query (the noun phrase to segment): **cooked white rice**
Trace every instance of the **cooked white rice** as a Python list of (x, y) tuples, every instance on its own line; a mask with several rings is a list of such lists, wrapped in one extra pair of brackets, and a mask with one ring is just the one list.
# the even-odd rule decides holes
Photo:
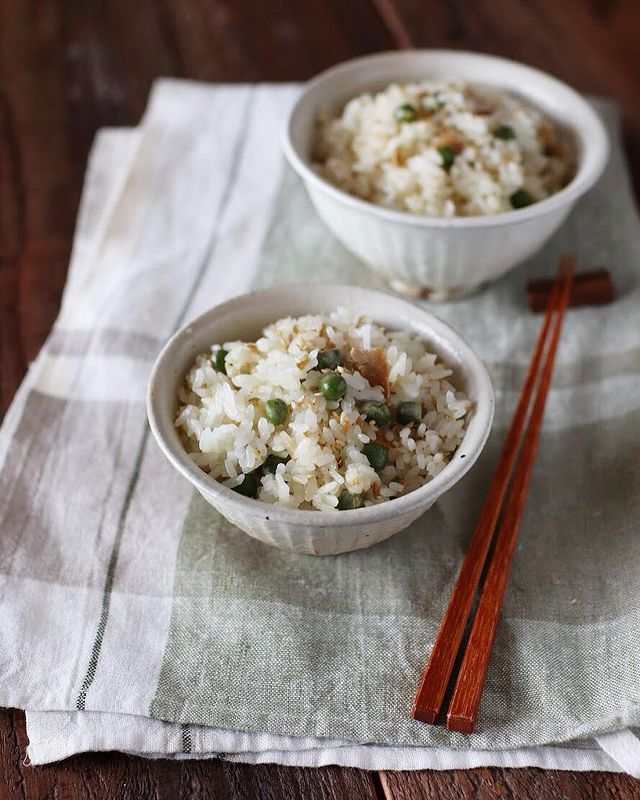
[[(376, 204), (401, 211), (432, 216), (469, 216), (499, 213), (544, 199), (560, 190), (573, 176), (573, 160), (568, 132), (560, 130), (539, 111), (508, 94), (477, 85), (425, 81), (417, 84), (393, 84), (376, 94), (365, 94), (351, 99), (337, 118), (325, 113), (318, 121), (315, 158), (317, 171), (329, 181), (349, 193)], [(396, 117), (404, 115), (407, 119), (403, 122)]]
[[(366, 317), (355, 317), (342, 308), (335, 313), (282, 319), (269, 326), (255, 343), (224, 342), (226, 375), (214, 368), (219, 344), (197, 358), (179, 391), (179, 408), (175, 423), (194, 462), (212, 476), (233, 489), (243, 482), (245, 473), (253, 473), (259, 478), (258, 499), (290, 508), (336, 510), (341, 494), (347, 491), (364, 506), (382, 502), (420, 487), (444, 468), (464, 436), (469, 400), (446, 379), (452, 374), (415, 336), (404, 332), (389, 332)], [(381, 428), (361, 415), (362, 402), (369, 400), (384, 402), (392, 409), (403, 401), (418, 401), (422, 409), (422, 422), (412, 427), (395, 424)], [(328, 372), (316, 370), (318, 352), (338, 347), (346, 363), (335, 370), (347, 381), (347, 393), (339, 400), (328, 401), (319, 390), (320, 379)], [(350, 356), (363, 352), (377, 354), (389, 386), (373, 385), (355, 368)], [(386, 448), (389, 462), (378, 474), (361, 450), (374, 440)], [(265, 418), (265, 401), (276, 398), (286, 401), (289, 415), (283, 424), (275, 426)], [(278, 465), (274, 474), (260, 468), (271, 453), (290, 459)]]

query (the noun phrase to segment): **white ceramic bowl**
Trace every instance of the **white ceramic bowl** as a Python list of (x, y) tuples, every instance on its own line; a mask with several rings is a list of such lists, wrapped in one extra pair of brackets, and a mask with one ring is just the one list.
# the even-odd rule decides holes
[[(598, 179), (608, 159), (608, 139), (603, 124), (588, 103), (568, 86), (543, 72), (502, 58), (460, 51), (417, 50), (383, 53), (351, 60), (325, 71), (307, 85), (291, 111), (284, 134), (283, 147), (288, 160), (304, 182), (316, 210), (337, 238), (351, 251), (387, 279), (394, 288), (435, 300), (461, 296), (500, 276), (536, 252), (561, 225), (576, 202)], [(395, 81), (418, 81), (426, 79), (454, 79), (490, 85), (516, 94), (574, 133), (578, 152), (578, 168), (572, 181), (557, 194), (523, 209), (487, 216), (446, 218), (430, 217), (386, 209), (349, 195), (319, 176), (311, 166), (311, 149), (316, 119), (320, 108), (338, 112), (347, 100), (366, 91), (381, 89)]]
[[(206, 312), (175, 334), (160, 353), (152, 371), (148, 387), (147, 408), (151, 428), (160, 447), (173, 466), (194, 485), (204, 498), (230, 521), (250, 535), (284, 550), (317, 555), (337, 554), (373, 545), (406, 528), (467, 472), (479, 456), (490, 431), (494, 410), (494, 398), (489, 376), (481, 361), (459, 335), (441, 321), (405, 300), (379, 292), (348, 286), (309, 286), (291, 285), (276, 287), (235, 298)], [(340, 305), (367, 315), (391, 329), (408, 329), (418, 334), (454, 371), (453, 382), (475, 402), (464, 439), (450, 462), (441, 473), (418, 490), (379, 505), (346, 511), (325, 512), (288, 509), (241, 496), (213, 479), (194, 464), (185, 451), (174, 425), (177, 403), (177, 390), (197, 355), (208, 350), (213, 343), (238, 339), (255, 340), (265, 326), (285, 316), (332, 312)]]

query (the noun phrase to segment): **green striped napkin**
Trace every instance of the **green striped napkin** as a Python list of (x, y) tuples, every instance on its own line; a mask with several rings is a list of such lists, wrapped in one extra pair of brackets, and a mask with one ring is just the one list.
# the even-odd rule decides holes
[[(165, 720), (166, 744), (153, 752), (197, 751), (208, 730), (245, 733), (244, 750), (279, 741), (283, 750), (361, 745), (401, 750), (466, 751), (472, 761), (483, 750), (538, 748), (640, 724), (639, 483), (636, 440), (640, 431), (640, 291), (637, 284), (640, 239), (612, 107), (598, 103), (614, 138), (613, 157), (604, 178), (542, 252), (522, 268), (473, 297), (434, 309), (471, 341), (490, 369), (499, 401), (495, 429), (481, 460), (467, 477), (407, 532), (369, 550), (325, 559), (283, 554), (243, 535), (201, 500), (164, 460), (149, 435), (142, 400), (153, 357), (173, 330), (214, 303), (252, 287), (290, 281), (340, 281), (380, 286), (381, 282), (340, 247), (317, 219), (298, 180), (284, 168), (278, 147), (278, 131), (296, 87), (210, 87), (167, 81), (159, 84), (138, 132), (107, 131), (96, 145), (61, 315), (0, 429), (1, 703), (28, 708), (39, 748), (33, 760), (61, 757), (48, 738), (65, 729), (75, 750), (87, 746), (90, 721), (140, 720), (136, 733), (111, 745), (144, 753), (144, 731)], [(570, 311), (563, 337), (534, 478), (476, 732), (470, 738), (414, 722), (409, 717), (411, 702), (487, 487), (540, 321), (523, 311), (524, 281), (551, 273), (562, 250), (575, 250), (584, 266), (609, 265), (619, 296), (611, 307)]]

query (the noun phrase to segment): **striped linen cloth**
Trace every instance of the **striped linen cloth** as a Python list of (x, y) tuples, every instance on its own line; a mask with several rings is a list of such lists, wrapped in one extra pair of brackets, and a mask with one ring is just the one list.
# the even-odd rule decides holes
[[(602, 182), (579, 206), (558, 235), (528, 265), (473, 297), (435, 310), (467, 336), (487, 363), (497, 388), (497, 425), (475, 470), (409, 530), (373, 549), (326, 560), (283, 554), (235, 531), (179, 478), (157, 450), (146, 424), (143, 394), (151, 363), (167, 337), (191, 317), (237, 293), (278, 282), (334, 280), (380, 286), (380, 281), (341, 248), (317, 219), (298, 181), (284, 166), (277, 141), (283, 118), (298, 89), (294, 86), (211, 86), (161, 80), (139, 129), (101, 131), (91, 155), (62, 310), (50, 337), (31, 368), (0, 428), (0, 635), (0, 703), (26, 708), (31, 762), (42, 763), (88, 749), (117, 749), (154, 756), (195, 757), (225, 753), (229, 759), (315, 765), (333, 763), (371, 768), (450, 768), (487, 764), (640, 771), (640, 742), (631, 729), (640, 724), (639, 483), (636, 440), (640, 429), (640, 349), (637, 222), (612, 107), (597, 103), (615, 139), (612, 160)], [(468, 738), (411, 721), (407, 712), (495, 462), (539, 323), (522, 310), (525, 279), (551, 273), (562, 250), (575, 250), (584, 266), (607, 264), (613, 272), (620, 297), (611, 307), (571, 311), (559, 355), (538, 462), (476, 733)]]

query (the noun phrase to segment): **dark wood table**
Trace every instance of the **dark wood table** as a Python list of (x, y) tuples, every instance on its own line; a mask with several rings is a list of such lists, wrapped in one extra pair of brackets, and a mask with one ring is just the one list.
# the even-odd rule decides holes
[[(502, 54), (551, 71), (580, 90), (610, 95), (618, 99), (624, 115), (626, 141), (637, 187), (640, 176), (640, 3), (633, 0), (441, 0), (432, 3), (415, 0), (275, 0), (263, 3), (243, 0), (1, 0), (0, 11), (0, 408), (6, 410), (30, 360), (35, 356), (57, 314), (66, 271), (87, 154), (97, 128), (108, 125), (135, 125), (144, 109), (152, 79), (162, 74), (213, 81), (303, 80), (334, 63), (359, 54), (406, 45), (463, 48)], [(378, 774), (339, 768), (308, 769), (236, 765), (217, 760), (202, 762), (149, 761), (115, 754), (84, 755), (45, 768), (23, 767), (26, 737), (22, 712), (0, 712), (0, 798), (188, 798), (392, 798), (396, 800), (426, 798), (640, 798), (640, 781), (612, 774), (487, 768), (465, 771)]]

